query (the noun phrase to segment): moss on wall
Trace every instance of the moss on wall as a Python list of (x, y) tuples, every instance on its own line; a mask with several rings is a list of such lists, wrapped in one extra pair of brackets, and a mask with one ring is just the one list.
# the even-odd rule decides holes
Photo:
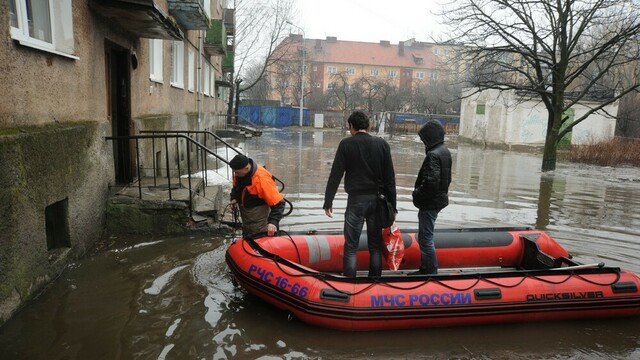
[[(90, 206), (103, 194), (88, 193), (84, 191), (86, 184), (102, 174), (96, 174), (95, 144), (99, 137), (99, 124), (95, 122), (77, 122), (15, 129), (2, 129), (0, 135), (0, 184), (0, 233), (2, 237), (0, 244), (0, 310), (17, 292), (22, 303), (36, 292), (51, 278), (64, 267), (47, 248), (45, 207), (66, 198), (73, 198), (78, 207)], [(85, 224), (81, 216), (69, 220), (74, 233), (86, 233), (87, 226), (101, 227), (103, 224)], [(98, 239), (72, 239), (72, 247), (89, 245)], [(71, 208), (69, 216), (86, 211), (86, 208)], [(0, 311), (0, 319), (7, 315)]]
[(151, 114), (149, 115), (141, 116), (137, 117), (133, 120), (140, 123), (140, 129), (151, 130), (166, 130), (171, 128), (172, 114)]
[(107, 211), (107, 223), (106, 227), (109, 234), (183, 234), (187, 232), (186, 222), (189, 217), (188, 212), (188, 206), (186, 203), (177, 201), (151, 201), (125, 197), (114, 197), (108, 200)]

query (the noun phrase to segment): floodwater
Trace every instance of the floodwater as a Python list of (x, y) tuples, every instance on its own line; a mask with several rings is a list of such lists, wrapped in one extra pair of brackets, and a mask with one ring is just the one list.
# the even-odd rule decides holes
[[(95, 251), (66, 270), (45, 293), (25, 307), (0, 329), (0, 359), (384, 359), (388, 358), (429, 359), (640, 359), (640, 325), (638, 318), (529, 323), (433, 329), (402, 330), (355, 333), (324, 329), (302, 323), (232, 285), (224, 259), (225, 249), (233, 239), (204, 234), (182, 237), (130, 238), (106, 238)], [(490, 150), (451, 143), (454, 165), (449, 206), (441, 212), (436, 227), (457, 227), (518, 225), (544, 229), (583, 263), (603, 262), (640, 273), (640, 168), (612, 168), (561, 163), (553, 173), (541, 174), (541, 155)], [(293, 212), (281, 222), (283, 230), (341, 229), (346, 196), (341, 189), (334, 204), (334, 219), (327, 218), (321, 208), (326, 181), (337, 144), (347, 134), (340, 131), (274, 130), (239, 144), (249, 155), (265, 166), (286, 184), (284, 194), (294, 205)], [(411, 205), (411, 189), (424, 154), (423, 147), (414, 136), (396, 136), (388, 140), (392, 149), (398, 183), (400, 228), (416, 228), (417, 210)]]

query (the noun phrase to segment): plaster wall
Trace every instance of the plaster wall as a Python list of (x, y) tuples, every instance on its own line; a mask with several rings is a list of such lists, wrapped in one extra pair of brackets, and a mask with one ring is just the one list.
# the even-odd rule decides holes
[[(544, 146), (546, 136), (548, 113), (543, 104), (537, 100), (519, 101), (512, 91), (487, 90), (474, 94), (475, 89), (465, 89), (461, 106), (460, 129), (460, 136), (476, 142), (499, 145), (512, 146)], [(571, 136), (572, 144), (581, 145), (610, 139), (614, 137), (616, 120), (607, 114), (617, 114), (618, 102), (605, 107), (605, 112), (596, 112), (574, 127)], [(573, 107), (575, 118), (585, 115), (595, 103), (584, 103)], [(485, 105), (484, 114), (476, 114), (477, 105)]]
[[(212, 130), (224, 127), (224, 116), (214, 116), (219, 113), (226, 113), (225, 101), (211, 96), (201, 98), (203, 117), (198, 121), (198, 96), (187, 89), (187, 48), (196, 46), (197, 32), (185, 32), (185, 89), (170, 86), (171, 62), (170, 41), (164, 41), (163, 83), (154, 83), (149, 78), (148, 39), (141, 39), (123, 30), (89, 8), (89, 0), (72, 0), (72, 6), (75, 59), (21, 45), (10, 37), (8, 1), (0, 2), (0, 80), (1, 86), (0, 106), (0, 326), (15, 311), (61, 272), (68, 263), (91, 248), (103, 234), (109, 187), (115, 183), (113, 145), (104, 138), (112, 135), (112, 125), (108, 110), (105, 46), (106, 42), (136, 53), (139, 61), (137, 69), (130, 65), (131, 133), (151, 128), (190, 130), (198, 128)], [(48, 248), (45, 209), (58, 202), (66, 202), (70, 247)], [(157, 2), (167, 14), (166, 0)], [(210, 62), (213, 58), (207, 57), (202, 60)]]

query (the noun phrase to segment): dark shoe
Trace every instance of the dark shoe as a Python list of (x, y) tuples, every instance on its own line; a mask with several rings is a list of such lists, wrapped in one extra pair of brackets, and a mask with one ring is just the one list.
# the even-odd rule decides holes
[(406, 274), (410, 276), (421, 275), (426, 275), (427, 273), (427, 271), (423, 269), (420, 269), (420, 270), (408, 273)]

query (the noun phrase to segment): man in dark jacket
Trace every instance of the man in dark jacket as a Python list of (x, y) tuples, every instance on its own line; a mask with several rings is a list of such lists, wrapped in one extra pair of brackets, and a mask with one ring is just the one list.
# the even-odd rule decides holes
[(267, 235), (272, 236), (276, 234), (279, 227), (279, 223), (283, 217), (285, 206), (285, 200), (278, 190), (272, 174), (253, 160), (243, 155), (237, 155), (228, 163), (234, 172), (233, 187), (231, 191), (231, 205), (235, 208), (239, 208), (242, 219), (243, 231), (243, 236), (250, 237)]
[(327, 184), (323, 208), (327, 216), (333, 217), (332, 203), (342, 178), (345, 173), (344, 188), (348, 195), (347, 206), (345, 211), (344, 232), (345, 241), (343, 261), (343, 274), (348, 277), (356, 277), (357, 263), (356, 253), (358, 249), (359, 240), (365, 220), (367, 224), (367, 238), (370, 257), (368, 276), (373, 277), (381, 277), (382, 265), (381, 255), (382, 237), (382, 228), (378, 215), (378, 208), (382, 202), (378, 200), (377, 193), (383, 191), (396, 209), (396, 196), (395, 175), (389, 145), (384, 139), (372, 136), (366, 132), (369, 127), (369, 118), (362, 111), (355, 111), (348, 118), (349, 129), (351, 136), (342, 140), (338, 147)]
[(437, 274), (438, 266), (434, 242), (434, 227), (439, 212), (448, 205), (448, 190), (451, 179), (452, 158), (450, 152), (444, 143), (445, 131), (440, 122), (436, 120), (429, 120), (419, 131), (419, 136), (425, 145), (426, 155), (418, 174), (412, 195), (414, 205), (419, 209), (418, 214), (419, 225), (418, 234), (418, 241), (421, 252), (421, 263), (420, 270), (409, 275), (426, 274)]

